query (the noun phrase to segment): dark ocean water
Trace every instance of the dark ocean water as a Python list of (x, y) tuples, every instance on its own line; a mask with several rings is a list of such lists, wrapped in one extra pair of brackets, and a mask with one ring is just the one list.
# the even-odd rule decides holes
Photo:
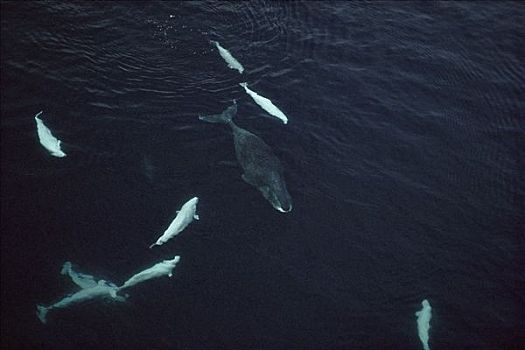
[[(429, 341), (432, 349), (524, 349), (525, 339), (525, 251), (524, 224), (525, 95), (524, 40), (525, 6), (518, 2), (421, 3), (417, 2), (250, 2), (47, 3), (11, 2), (1, 3), (1, 349), (420, 349), (414, 313), (426, 297), (434, 308)], [(261, 136), (281, 159), (294, 208), (290, 214), (279, 213), (252, 187), (242, 181), (228, 127), (200, 122), (196, 116), (221, 112), (235, 98), (239, 104), (237, 124)], [(58, 272), (65, 260), (71, 260), (81, 271), (121, 283), (132, 274), (176, 254), (182, 256), (173, 279), (159, 278), (130, 289), (128, 303), (93, 302), (50, 313), (48, 325), (42, 325), (35, 315), (35, 305), (54, 303), (76, 287)], [(163, 232), (182, 203), (195, 195), (201, 199), (197, 210), (201, 218), (168, 244), (150, 251), (147, 247)], [(53, 158), (39, 145), (33, 116), (43, 109), (43, 120), (63, 143), (67, 158)], [(290, 119), (288, 126), (266, 115), (237, 84), (243, 82), (278, 105)], [(245, 66), (244, 75), (228, 68), (209, 40), (217, 40)]]

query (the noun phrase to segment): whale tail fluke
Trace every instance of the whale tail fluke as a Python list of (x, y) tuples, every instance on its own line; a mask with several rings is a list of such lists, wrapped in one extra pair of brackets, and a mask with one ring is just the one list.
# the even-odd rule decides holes
[(199, 119), (207, 122), (214, 123), (221, 123), (228, 124), (232, 123), (232, 118), (236, 115), (237, 111), (237, 105), (236, 100), (233, 100), (233, 105), (230, 106), (226, 109), (220, 114), (203, 116), (199, 116)]
[(46, 325), (47, 321), (46, 317), (49, 310), (49, 308), (39, 305), (37, 305), (37, 316), (42, 323)]
[(39, 119), (40, 115), (42, 115), (43, 111), (41, 111), (35, 115), (35, 119)]

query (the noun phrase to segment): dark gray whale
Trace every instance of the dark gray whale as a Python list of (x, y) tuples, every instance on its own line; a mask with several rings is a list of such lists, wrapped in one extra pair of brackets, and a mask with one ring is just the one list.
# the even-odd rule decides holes
[(271, 203), (273, 207), (281, 212), (290, 212), (292, 209), (292, 200), (287, 190), (283, 175), (282, 165), (271, 149), (262, 139), (250, 132), (237, 126), (231, 119), (237, 114), (237, 106), (234, 99), (234, 104), (218, 115), (199, 116), (199, 119), (205, 121), (213, 123), (224, 123), (230, 125), (233, 133), (236, 155), (238, 161), (244, 171), (242, 177), (244, 181), (257, 188), (267, 200)]

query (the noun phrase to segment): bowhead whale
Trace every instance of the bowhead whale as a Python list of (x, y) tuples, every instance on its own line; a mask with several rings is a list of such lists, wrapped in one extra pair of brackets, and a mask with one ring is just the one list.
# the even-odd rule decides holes
[(250, 132), (237, 126), (231, 119), (237, 114), (237, 106), (234, 99), (234, 104), (218, 115), (199, 116), (199, 119), (211, 123), (224, 123), (230, 125), (233, 133), (236, 156), (244, 172), (242, 179), (249, 184), (257, 188), (262, 194), (271, 204), (274, 208), (281, 212), (290, 212), (292, 209), (292, 200), (285, 183), (282, 166), (279, 160), (274, 154), (271, 149), (262, 139)]

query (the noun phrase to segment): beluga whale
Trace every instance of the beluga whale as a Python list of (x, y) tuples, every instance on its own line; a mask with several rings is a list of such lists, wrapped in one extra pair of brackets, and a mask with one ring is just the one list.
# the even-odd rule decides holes
[(176, 256), (171, 260), (165, 260), (153, 266), (134, 275), (126, 281), (123, 285), (118, 288), (119, 291), (123, 289), (128, 288), (135, 285), (150, 279), (161, 277), (166, 275), (171, 278), (173, 274), (173, 270), (180, 259), (180, 256)]
[(216, 46), (221, 56), (225, 61), (228, 65), (229, 68), (238, 70), (240, 74), (242, 74), (244, 70), (244, 68), (232, 54), (226, 49), (222, 47), (219, 43), (219, 42), (211, 40), (210, 43)]
[(158, 240), (149, 247), (150, 249), (157, 245), (162, 245), (172, 238), (177, 235), (185, 229), (194, 219), (199, 221), (199, 217), (196, 213), (196, 206), (198, 202), (198, 197), (194, 197), (185, 203), (177, 213), (176, 217), (165, 231)]
[(81, 290), (64, 298), (61, 300), (49, 306), (37, 305), (37, 316), (41, 322), (45, 324), (47, 321), (47, 316), (48, 312), (54, 309), (59, 309), (68, 307), (72, 305), (94, 299), (101, 298), (111, 299), (117, 301), (125, 301), (127, 298), (117, 295), (118, 287), (113, 283), (102, 280), (96, 281), (93, 276), (74, 271), (71, 262), (66, 262), (63, 267), (61, 273), (70, 277), (75, 284), (81, 288)]
[(254, 101), (263, 109), (271, 115), (281, 120), (284, 124), (288, 124), (288, 118), (278, 107), (273, 104), (271, 100), (265, 97), (260, 95), (254, 91), (248, 88), (247, 83), (243, 82), (238, 84), (244, 88), (247, 94), (251, 96)]
[(417, 322), (418, 334), (424, 350), (430, 350), (428, 343), (429, 339), (429, 334), (431, 315), (431, 307), (427, 299), (422, 301), (422, 309), (414, 313), (417, 318)]
[(61, 141), (56, 138), (51, 132), (49, 128), (45, 125), (41, 119), (39, 118), (44, 111), (41, 111), (35, 115), (35, 119), (37, 128), (37, 132), (40, 144), (47, 150), (49, 151), (51, 155), (57, 157), (61, 158), (66, 156), (66, 155), (61, 148)]
[(234, 141), (236, 157), (244, 172), (241, 179), (258, 189), (274, 208), (281, 212), (290, 212), (292, 209), (292, 199), (287, 189), (283, 174), (283, 169), (279, 160), (274, 154), (269, 146), (260, 138), (254, 134), (237, 126), (231, 119), (237, 114), (237, 105), (234, 99), (234, 104), (226, 109), (222, 113), (217, 115), (199, 116), (199, 119), (211, 123), (221, 123), (228, 124), (232, 129)]

